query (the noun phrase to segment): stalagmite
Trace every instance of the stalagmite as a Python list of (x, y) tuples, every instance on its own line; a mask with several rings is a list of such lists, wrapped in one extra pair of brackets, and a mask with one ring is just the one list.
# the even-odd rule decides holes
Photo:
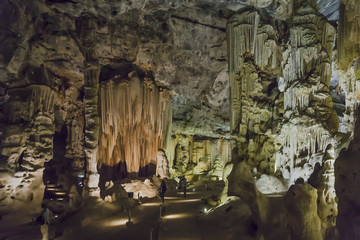
[(323, 238), (321, 231), (321, 222), (319, 217), (317, 213), (317, 190), (308, 184), (297, 184), (292, 186), (291, 186), (288, 192), (284, 198), (285, 205), (287, 209), (288, 223), (290, 230), (291, 240), (322, 240)]
[(159, 149), (157, 155), (157, 168), (156, 172), (160, 177), (161, 178), (170, 178), (169, 169), (169, 163), (164, 150)]

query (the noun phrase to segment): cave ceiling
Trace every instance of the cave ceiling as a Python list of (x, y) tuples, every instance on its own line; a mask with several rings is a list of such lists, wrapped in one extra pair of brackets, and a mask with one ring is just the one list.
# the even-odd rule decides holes
[[(82, 92), (84, 83), (83, 66), (84, 57), (79, 40), (79, 29), (76, 25), (81, 18), (88, 17), (95, 19), (97, 26), (94, 36), (97, 59), (101, 66), (110, 66), (124, 60), (152, 71), (156, 81), (171, 88), (173, 92), (173, 133), (179, 133), (204, 136), (214, 136), (227, 135), (229, 131), (229, 93), (226, 36), (225, 30), (228, 17), (234, 12), (251, 5), (266, 12), (274, 12), (285, 1), (233, 1), (216, 1), (212, 0), (180, 1), (159, 0), (145, 1), (90, 1), (68, 0), (24, 1), (2, 1), (0, 17), (0, 40), (2, 44), (0, 48), (0, 62), (1, 104), (8, 100), (7, 91), (13, 88), (19, 88), (35, 84), (48, 86), (58, 92), (65, 91), (71, 87)], [(320, 11), (331, 20), (337, 20), (339, 0), (333, 1), (318, 0)]]

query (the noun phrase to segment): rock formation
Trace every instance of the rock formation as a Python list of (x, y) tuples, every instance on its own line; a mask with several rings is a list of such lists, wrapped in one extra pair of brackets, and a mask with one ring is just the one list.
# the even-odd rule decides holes
[[(288, 15), (277, 15), (273, 13), (282, 9), (284, 5), (267, 12), (262, 9), (247, 8), (231, 17), (227, 27), (229, 63), (229, 72), (231, 91), (231, 129), (233, 149), (232, 161), (246, 161), (254, 171), (255, 178), (263, 173), (278, 176), (288, 181), (288, 187), (296, 181), (311, 181), (311, 177), (316, 177), (315, 185), (318, 193), (313, 196), (315, 203), (314, 208), (317, 212), (316, 218), (321, 219), (321, 231), (314, 233), (312, 240), (330, 236), (334, 228), (337, 212), (336, 196), (334, 186), (334, 164), (336, 153), (346, 139), (346, 135), (336, 135), (339, 130), (339, 117), (344, 123), (345, 128), (344, 132), (351, 133), (351, 123), (354, 101), (347, 100), (349, 107), (345, 117), (340, 109), (339, 116), (333, 107), (333, 99), (330, 93), (330, 79), (332, 78), (333, 52), (335, 29), (324, 16), (320, 14), (315, 1), (295, 1), (286, 5), (292, 9)], [(315, 170), (318, 165), (321, 170)]]
[(344, 114), (344, 119), (345, 129), (351, 134), (350, 138), (344, 138), (344, 142), (343, 146), (346, 147), (350, 140), (352, 140), (346, 149), (342, 150), (335, 162), (335, 187), (338, 200), (338, 216), (336, 222), (337, 228), (339, 231), (339, 239), (355, 239), (360, 237), (359, 222), (359, 212), (356, 210), (359, 206), (359, 176), (356, 171), (359, 167), (358, 155), (359, 153), (359, 138), (358, 134), (359, 130), (359, 119), (360, 119), (358, 106), (359, 100), (359, 86), (360, 73), (359, 69), (360, 51), (360, 28), (359, 24), (360, 6), (360, 1), (357, 0), (353, 1), (342, 1), (339, 8), (340, 14), (338, 32), (338, 55), (337, 61), (339, 82), (339, 86), (343, 89), (345, 96), (345, 100), (346, 110)]
[(280, 47), (277, 43), (277, 30), (261, 16), (257, 11), (252, 9), (233, 16), (230, 20), (227, 28), (229, 51), (229, 71), (231, 91), (231, 128), (235, 150), (233, 157), (237, 156), (246, 160), (251, 167), (258, 168), (261, 172), (266, 173), (274, 172), (275, 154), (274, 140), (272, 131), (276, 126), (281, 113), (280, 105), (281, 99), (277, 85), (277, 75), (279, 75), (280, 55), (279, 56)]
[[(226, 183), (220, 199), (225, 204), (230, 198), (226, 194), (238, 196), (251, 210), (250, 222), (256, 239), (332, 239), (359, 239), (358, 188), (358, 131), (360, 88), (360, 0), (229, 0), (225, 1), (205, 0), (180, 1), (168, 0), (105, 1), (51, 0), (17, 1), (0, 1), (0, 153), (0, 210), (21, 203), (39, 206), (42, 200), (61, 212), (68, 206), (71, 213), (79, 208), (84, 197), (99, 196), (108, 202), (127, 198), (126, 190), (154, 197), (160, 181), (156, 176), (144, 181), (137, 180), (121, 187), (120, 180), (157, 174), (175, 189), (175, 177), (186, 176), (189, 181)], [(279, 206), (279, 212), (273, 211), (273, 206)]]
[[(8, 29), (1, 32), (2, 46), (0, 50), (1, 69), (0, 74), (1, 165), (3, 170), (22, 180), (15, 166), (21, 164), (28, 171), (42, 170), (45, 162), (53, 162), (47, 166), (61, 167), (65, 162), (71, 165), (73, 173), (66, 174), (72, 182), (72, 174), (77, 175), (77, 181), (85, 182), (84, 195), (98, 195), (98, 183), (104, 184), (105, 179), (99, 179), (99, 172), (109, 171), (99, 168), (102, 161), (118, 162), (109, 156), (98, 159), (104, 152), (98, 152), (98, 140), (108, 127), (100, 126), (99, 87), (105, 85), (100, 76), (101, 71), (122, 61), (128, 62), (147, 72), (151, 71), (156, 82), (153, 86), (145, 84), (150, 89), (159, 89), (161, 95), (166, 95), (165, 86), (171, 85), (174, 124), (173, 133), (195, 135), (217, 138), (222, 138), (228, 131), (228, 112), (229, 100), (228, 93), (225, 32), (226, 20), (225, 15), (233, 8), (233, 4), (216, 3), (220, 10), (195, 2), (144, 1), (103, 3), (76, 1), (54, 1), (50, 0), (25, 3), (11, 2), (1, 2), (1, 29)], [(150, 114), (153, 125), (152, 130), (159, 139), (153, 144), (148, 141), (154, 133), (145, 134), (150, 149), (137, 150), (136, 156), (144, 156), (145, 152), (151, 152), (145, 159), (138, 159), (133, 163), (131, 154), (127, 151), (128, 160), (122, 158), (122, 162), (126, 161), (130, 172), (137, 172), (151, 161), (156, 164), (157, 147), (161, 147), (168, 153), (165, 144), (170, 133), (171, 118), (161, 119), (164, 115)], [(127, 174), (122, 172), (114, 174), (121, 178)], [(12, 188), (15, 194), (16, 186), (12, 187), (6, 183), (6, 188)], [(144, 108), (149, 106), (155, 102), (145, 102)], [(54, 182), (58, 181), (60, 177), (54, 177)]]
[(145, 175), (155, 174), (157, 159), (158, 149), (166, 149), (166, 142), (170, 133), (171, 119), (171, 106), (170, 91), (165, 88), (157, 86), (151, 78), (141, 76), (139, 71), (130, 71), (127, 76), (123, 76), (124, 73), (116, 68), (106, 73), (111, 79), (101, 79), (99, 95), (100, 120), (99, 146), (97, 159), (100, 165), (115, 166), (121, 162), (125, 163), (126, 172), (131, 173), (139, 173)]
[(100, 67), (97, 54), (95, 50), (96, 44), (95, 36), (96, 26), (96, 19), (90, 16), (84, 16), (77, 19), (76, 26), (76, 30), (81, 41), (81, 45), (80, 49), (84, 58), (84, 97), (85, 109), (84, 113), (85, 121), (84, 125), (85, 129), (85, 149), (86, 163), (85, 190), (85, 194), (95, 195), (98, 193), (94, 193), (98, 187), (99, 177), (97, 170), (97, 159), (96, 157), (98, 149), (99, 122), (98, 109), (98, 101), (99, 81)]
[(329, 144), (335, 145), (331, 137), (338, 129), (338, 118), (335, 112), (332, 108), (332, 99), (329, 93), (329, 86), (331, 74), (331, 69), (332, 49), (334, 38), (335, 30), (314, 8), (305, 1), (294, 5), (294, 14), (293, 21), (294, 27), (290, 29), (289, 46), (283, 53), (283, 61), (282, 65), (284, 80), (284, 123), (280, 131), (280, 136), (283, 147), (277, 157), (277, 168), (281, 170), (284, 177), (293, 181), (300, 177), (307, 180), (308, 174), (312, 173), (316, 159), (316, 153), (320, 152), (324, 152)]
[(288, 214), (288, 224), (290, 228), (291, 239), (296, 240), (306, 240), (304, 239), (313, 240), (319, 240), (323, 238), (321, 231), (321, 222), (319, 217), (317, 213), (317, 193), (316, 189), (312, 187), (308, 184), (297, 184), (291, 186), (289, 190), (284, 199)]
[(215, 177), (222, 178), (222, 172), (223, 168), (230, 160), (230, 153), (231, 149), (229, 140), (206, 137), (192, 136), (176, 135), (171, 138), (170, 148), (168, 146), (167, 154), (169, 162), (169, 168), (171, 176), (187, 175), (190, 177), (203, 174), (207, 174), (211, 170), (215, 170), (215, 166), (217, 166), (217, 173), (212, 176)]
[(156, 170), (157, 176), (158, 174), (160, 178), (170, 178), (169, 169), (169, 162), (166, 155), (165, 151), (160, 149), (157, 153), (157, 159)]

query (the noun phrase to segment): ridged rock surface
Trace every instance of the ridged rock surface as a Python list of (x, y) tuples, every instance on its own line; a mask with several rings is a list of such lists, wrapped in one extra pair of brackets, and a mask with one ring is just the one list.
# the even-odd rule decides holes
[[(166, 143), (169, 139), (172, 113), (171, 106), (170, 90), (158, 87), (152, 79), (148, 77), (143, 78), (135, 71), (128, 73), (128, 78), (122, 79), (117, 75), (113, 78), (100, 84), (99, 103), (101, 115), (99, 145), (98, 155), (97, 159), (101, 165), (114, 166), (122, 162), (126, 162), (126, 168), (128, 173), (136, 173), (147, 167), (151, 164), (156, 167), (158, 149), (166, 149)], [(151, 173), (155, 174), (155, 170)]]

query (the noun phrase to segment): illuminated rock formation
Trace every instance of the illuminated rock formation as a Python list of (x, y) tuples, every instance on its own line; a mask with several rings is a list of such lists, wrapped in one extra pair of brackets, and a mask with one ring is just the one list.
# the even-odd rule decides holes
[(277, 87), (277, 75), (279, 75), (280, 55), (279, 56), (280, 47), (277, 42), (277, 31), (270, 23), (266, 23), (264, 18), (256, 11), (249, 10), (239, 14), (234, 15), (229, 21), (227, 28), (229, 52), (229, 72), (231, 91), (231, 129), (232, 139), (235, 150), (233, 153), (233, 158), (245, 159), (252, 168), (258, 168), (260, 172), (273, 173), (275, 160), (274, 132), (282, 114), (280, 93)]
[[(317, 13), (315, 9), (304, 1), (303, 3), (298, 3), (294, 5), (294, 18), (293, 16), (294, 27), (290, 29), (290, 35), (288, 48), (284, 51), (282, 64), (284, 80), (284, 124), (280, 132), (279, 137), (282, 147), (277, 158), (277, 169), (281, 170), (284, 177), (293, 181), (301, 176), (306, 180), (313, 170), (317, 152), (324, 152), (329, 144), (335, 145), (332, 135), (338, 130), (338, 118), (335, 112), (332, 108), (332, 99), (329, 93), (329, 86), (331, 74), (331, 60), (335, 29), (328, 23), (324, 17)], [(284, 162), (283, 157), (284, 155), (286, 160)], [(322, 157), (318, 161), (322, 162)]]
[(165, 151), (164, 151), (160, 149), (157, 154), (157, 163), (156, 168), (157, 166), (156, 172), (160, 177), (161, 178), (170, 178), (169, 169), (169, 162), (166, 155)]
[[(312, 201), (317, 204), (313, 206), (317, 213), (316, 218), (321, 220), (321, 230), (308, 237), (312, 239), (328, 236), (333, 229), (337, 213), (337, 205), (335, 200), (334, 181), (334, 164), (335, 154), (334, 149), (338, 148), (339, 143), (335, 136), (339, 128), (339, 119), (334, 109), (329, 87), (330, 83), (332, 63), (332, 51), (334, 43), (335, 28), (317, 10), (317, 4), (313, 1), (295, 1), (287, 4), (292, 10), (292, 16), (287, 19), (290, 24), (283, 22), (281, 17), (269, 13), (266, 17), (254, 9), (247, 9), (233, 16), (229, 21), (227, 29), (229, 52), (229, 71), (231, 91), (231, 132), (234, 151), (232, 157), (234, 161), (246, 161), (253, 170), (253, 175), (259, 176), (263, 173), (279, 176), (287, 181), (289, 186), (297, 180), (308, 181), (312, 175), (317, 179), (316, 184), (318, 194), (312, 195)], [(321, 167), (321, 172), (314, 172), (316, 163)], [(305, 226), (301, 231), (313, 231)], [(252, 214), (258, 214), (255, 209)], [(292, 224), (289, 218), (290, 228)], [(292, 238), (297, 239), (294, 234)]]
[(171, 145), (167, 148), (170, 173), (171, 176), (188, 175), (192, 177), (196, 175), (209, 174), (222, 180), (222, 171), (224, 167), (230, 160), (230, 153), (231, 149), (229, 140), (225, 139), (209, 138), (203, 138), (196, 136), (175, 135), (171, 140)]
[(6, 193), (5, 197), (6, 203), (14, 202), (10, 198), (22, 201), (32, 201), (38, 204), (42, 201), (42, 193), (44, 186), (42, 183), (42, 172), (44, 168), (44, 163), (50, 160), (53, 156), (53, 135), (55, 130), (54, 125), (54, 106), (58, 101), (57, 97), (53, 90), (48, 87), (40, 85), (32, 85), (28, 87), (13, 89), (8, 92), (9, 96), (8, 100), (4, 107), (4, 120), (9, 126), (3, 129), (3, 140), (1, 144), (1, 152), (2, 158), (6, 160), (4, 168), (5, 172), (0, 174), (3, 181), (2, 186)]
[(100, 99), (100, 110), (101, 124), (99, 141), (98, 160), (100, 165), (115, 166), (121, 162), (125, 163), (127, 173), (138, 173), (141, 175), (146, 175), (155, 174), (156, 169), (158, 149), (162, 149), (166, 148), (166, 141), (170, 133), (171, 119), (171, 103), (170, 92), (165, 88), (157, 86), (151, 78), (141, 76), (139, 71), (132, 71), (127, 74), (126, 78), (120, 78), (120, 71), (117, 76), (114, 72), (114, 77), (101, 83), (99, 95)]

